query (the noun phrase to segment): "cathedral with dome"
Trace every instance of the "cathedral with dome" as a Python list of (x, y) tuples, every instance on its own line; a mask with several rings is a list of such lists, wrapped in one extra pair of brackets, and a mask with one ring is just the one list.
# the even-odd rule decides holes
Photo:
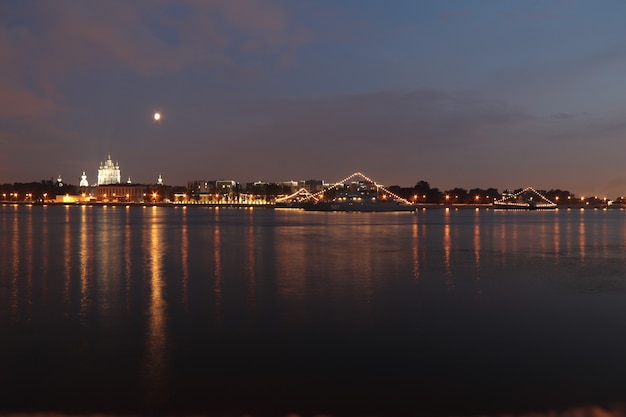
[[(160, 173), (156, 183), (153, 187), (143, 184), (133, 184), (129, 176), (126, 183), (121, 183), (121, 171), (119, 163), (113, 161), (109, 154), (104, 163), (101, 162), (98, 171), (98, 176), (97, 183), (92, 186), (95, 192), (95, 196), (89, 191), (90, 198), (95, 198), (95, 200), (105, 202), (142, 202), (147, 199), (157, 200), (157, 195), (154, 190), (154, 186), (163, 186), (163, 179)], [(81, 190), (86, 191), (89, 187), (86, 174), (83, 170), (80, 183)]]
[(102, 185), (121, 184), (121, 171), (118, 162), (113, 163), (110, 154), (107, 159), (104, 163), (101, 163), (98, 172), (98, 185)]

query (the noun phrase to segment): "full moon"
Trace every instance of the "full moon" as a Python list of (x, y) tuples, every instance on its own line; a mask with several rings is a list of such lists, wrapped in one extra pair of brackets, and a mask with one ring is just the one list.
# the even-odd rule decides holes
[(154, 113), (154, 117), (153, 115), (155, 121), (159, 121), (161, 117), (161, 114), (157, 112), (158, 113)]

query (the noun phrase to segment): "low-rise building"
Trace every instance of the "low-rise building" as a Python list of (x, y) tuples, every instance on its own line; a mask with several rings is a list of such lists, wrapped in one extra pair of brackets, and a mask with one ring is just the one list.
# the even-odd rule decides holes
[(96, 200), (104, 202), (133, 202), (156, 201), (160, 198), (150, 193), (146, 185), (138, 184), (111, 184), (109, 185), (99, 185), (96, 189)]

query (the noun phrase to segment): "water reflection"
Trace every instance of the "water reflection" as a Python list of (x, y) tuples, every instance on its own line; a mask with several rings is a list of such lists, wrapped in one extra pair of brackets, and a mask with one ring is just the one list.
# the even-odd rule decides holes
[(41, 251), (40, 257), (41, 261), (41, 271), (42, 291), (45, 298), (49, 297), (48, 286), (49, 257), (50, 248), (49, 243), (50, 241), (48, 219), (48, 210), (47, 206), (43, 206), (41, 213), (41, 229), (40, 233)]
[[(9, 347), (0, 350), (0, 360), (7, 365), (17, 356), (21, 366), (13, 366), (3, 388), (17, 381), (39, 346), (50, 346), (48, 354), (39, 356), (37, 366), (30, 367), (26, 387), (39, 378), (54, 397), (62, 390), (47, 382), (57, 377), (67, 386), (73, 377), (91, 387), (115, 390), (108, 382), (123, 381), (117, 393), (128, 390), (125, 398), (160, 405), (176, 394), (179, 405), (197, 393), (196, 406), (234, 369), (257, 383), (273, 372), (349, 380), (346, 370), (365, 369), (383, 380), (391, 367), (409, 382), (415, 369), (438, 377), (438, 365), (456, 354), (455, 366), (479, 374), (469, 363), (508, 365), (499, 345), (489, 348), (480, 341), (490, 340), (489, 324), (498, 327), (498, 341), (521, 358), (528, 354), (528, 345), (540, 335), (553, 347), (574, 346), (581, 333), (566, 326), (585, 326), (610, 297), (620, 301), (621, 292), (609, 290), (600, 277), (609, 277), (611, 287), (622, 286), (626, 253), (623, 249), (626, 218), (620, 212), (502, 213), (468, 210), (431, 210), (413, 215), (287, 212), (258, 210), (58, 207), (0, 207), (0, 310), (11, 324), (0, 323)], [(557, 320), (578, 310), (562, 310), (566, 297), (578, 297), (570, 306), (590, 306), (581, 320)], [(614, 337), (615, 353), (603, 371), (619, 361), (624, 341)], [(596, 291), (592, 297), (561, 290), (568, 284)], [(241, 379), (242, 396), (259, 387)], [(68, 374), (52, 372), (66, 367), (57, 363), (59, 357), (68, 358)], [(485, 366), (485, 378), (502, 376)], [(540, 317), (559, 325), (541, 328)], [(26, 394), (36, 396), (45, 388), (28, 388)], [(549, 347), (537, 359), (554, 357)], [(210, 375), (215, 386), (200, 385)], [(603, 360), (602, 352), (596, 351), (592, 361)], [(191, 367), (199, 377), (188, 378)], [(51, 279), (38, 279), (40, 270)], [(554, 328), (559, 328), (559, 337), (551, 337)], [(254, 344), (255, 352), (242, 348)]]
[(579, 237), (579, 246), (581, 266), (585, 265), (586, 248), (585, 229), (585, 222), (583, 213), (581, 210), (581, 214), (579, 224), (579, 231), (578, 229)]
[[(303, 298), (306, 294), (306, 274), (305, 265), (315, 259), (315, 252), (307, 253), (307, 238), (302, 234), (307, 233), (302, 226), (285, 225), (276, 228), (274, 237), (275, 243), (276, 280), (278, 293), (281, 298), (292, 301)], [(332, 262), (332, 258), (330, 255), (326, 261)]]
[(163, 259), (166, 250), (162, 227), (159, 223), (159, 214), (154, 206), (148, 219), (149, 224), (149, 241), (145, 253), (148, 258), (147, 269), (144, 274), (148, 281), (149, 288), (148, 317), (148, 327), (146, 337), (146, 347), (147, 351), (146, 364), (146, 386), (151, 400), (157, 402), (164, 399), (158, 398), (165, 392), (166, 356), (167, 341), (166, 324), (166, 304), (164, 292)]
[(87, 316), (89, 303), (90, 303), (90, 298), (88, 290), (89, 283), (89, 279), (91, 275), (91, 268), (92, 260), (90, 256), (90, 249), (88, 240), (90, 235), (88, 232), (88, 215), (86, 206), (82, 206), (80, 216), (79, 249), (80, 290), (79, 314), (84, 320)]
[(12, 262), (11, 301), (10, 303), (12, 316), (16, 315), (19, 305), (19, 296), (20, 252), (20, 225), (18, 207), (14, 205), (12, 229), (14, 237), (12, 241)]
[(187, 212), (186, 208), (183, 208), (182, 215), (182, 222), (180, 230), (181, 234), (181, 242), (180, 246), (181, 250), (181, 260), (182, 282), (182, 302), (185, 309), (188, 310), (189, 306), (189, 293), (188, 295), (189, 287), (189, 237), (187, 219)]
[(254, 210), (252, 209), (247, 210), (247, 226), (245, 232), (245, 249), (246, 247), (245, 255), (245, 267), (248, 284), (248, 302), (250, 306), (254, 306), (256, 303), (256, 277), (255, 270), (256, 266), (255, 257), (255, 237)]
[(26, 283), (25, 298), (25, 304), (29, 311), (30, 312), (33, 302), (33, 254), (34, 250), (33, 227), (33, 219), (32, 206), (30, 205), (26, 207), (27, 214), (25, 218), (26, 228), (25, 244), (27, 249), (25, 255), (25, 279)]
[(216, 207), (215, 211), (214, 236), (213, 234), (214, 249), (214, 269), (213, 273), (214, 283), (214, 288), (215, 306), (218, 313), (218, 318), (220, 317), (219, 313), (222, 301), (222, 255), (220, 225), (220, 209)]
[(562, 237), (561, 238), (560, 227), (560, 219), (556, 218), (553, 224), (553, 240), (555, 259), (555, 264), (559, 264), (560, 263), (561, 251), (560, 241)]
[(420, 273), (419, 244), (419, 233), (418, 226), (417, 222), (413, 222), (412, 227), (412, 249), (413, 277), (416, 281), (419, 280)]
[(106, 301), (108, 298), (110, 276), (114, 271), (116, 267), (112, 262), (112, 252), (119, 248), (113, 246), (114, 243), (111, 236), (115, 229), (115, 222), (111, 207), (104, 206), (98, 214), (100, 216), (98, 223), (98, 228), (95, 233), (97, 245), (96, 254), (97, 266), (96, 281), (94, 284), (98, 291), (94, 294), (97, 298), (97, 305), (102, 312), (106, 307)]
[[(452, 268), (451, 255), (452, 251), (451, 242), (451, 227), (449, 223), (444, 224), (443, 237), (443, 241), (444, 263), (444, 276), (445, 284), (448, 290), (453, 290), (455, 287), (452, 277)], [(445, 217), (448, 219), (450, 217)]]
[(130, 207), (126, 205), (125, 210), (124, 244), (124, 254), (125, 276), (125, 289), (126, 307), (126, 311), (130, 313), (131, 305), (132, 276), (132, 268), (133, 264), (132, 253), (132, 239), (131, 216)]
[(473, 239), (474, 259), (476, 274), (476, 279), (479, 280), (480, 278), (480, 269), (481, 247), (481, 236), (480, 217), (477, 211), (476, 213), (474, 226)]
[(65, 284), (64, 289), (65, 302), (68, 306), (71, 305), (71, 274), (72, 262), (71, 231), (70, 212), (71, 208), (68, 206), (63, 207), (65, 211), (64, 222), (64, 240), (63, 245), (64, 251), (63, 255), (64, 265), (64, 280)]

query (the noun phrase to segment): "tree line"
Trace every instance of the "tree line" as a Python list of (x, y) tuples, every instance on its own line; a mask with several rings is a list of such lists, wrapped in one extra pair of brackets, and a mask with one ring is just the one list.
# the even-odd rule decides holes
[[(402, 187), (396, 184), (386, 188), (397, 196), (416, 204), (488, 204), (502, 197), (502, 193), (495, 188), (478, 188), (466, 189), (458, 187), (446, 190), (433, 187), (427, 181), (421, 180), (412, 187)], [(40, 201), (46, 199), (54, 199), (56, 195), (64, 194), (77, 195), (80, 191), (79, 186), (68, 184), (62, 184), (57, 181), (49, 180), (42, 180), (38, 182), (0, 184), (0, 194), (3, 201)], [(601, 204), (605, 201), (596, 197), (578, 197), (569, 191), (558, 189), (536, 190), (550, 200), (560, 205), (592, 205)], [(267, 183), (262, 185), (256, 185), (248, 184), (245, 188), (238, 184), (234, 193), (250, 193), (271, 199), (283, 195), (290, 194), (293, 190), (280, 184)], [(186, 191), (193, 195), (193, 190), (189, 190), (185, 187), (159, 186), (159, 198), (172, 198), (175, 192)], [(326, 198), (331, 198), (339, 190), (330, 190), (324, 193)], [(505, 190), (502, 192), (514, 194), (523, 191), (521, 189)], [(626, 202), (620, 197), (615, 201)]]
[[(501, 193), (495, 188), (478, 188), (466, 189), (458, 187), (447, 190), (441, 190), (435, 187), (431, 187), (427, 181), (419, 180), (414, 187), (402, 187), (395, 185), (388, 187), (389, 191), (411, 202), (429, 204), (487, 204), (491, 203), (495, 200), (502, 198), (503, 193), (514, 194), (521, 192), (521, 188), (513, 190), (505, 190)], [(549, 190), (535, 190), (548, 199), (558, 204), (573, 204), (580, 201), (588, 202), (598, 198), (584, 199), (577, 198), (573, 193), (566, 190), (556, 189)]]

